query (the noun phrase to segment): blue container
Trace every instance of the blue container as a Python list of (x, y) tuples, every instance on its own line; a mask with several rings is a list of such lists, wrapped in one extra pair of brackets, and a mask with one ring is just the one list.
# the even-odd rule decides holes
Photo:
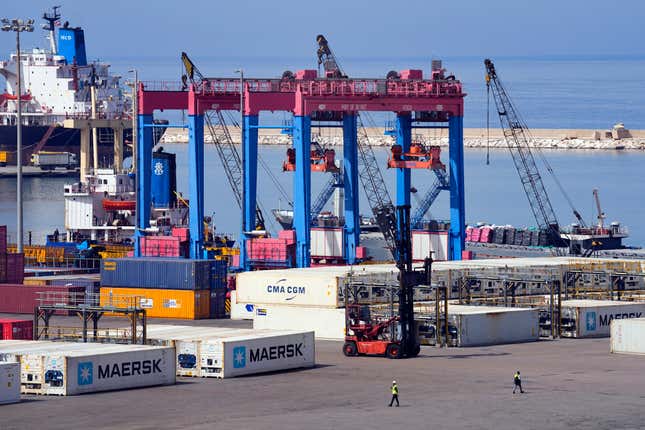
[(210, 271), (211, 282), (210, 289), (226, 289), (227, 285), (228, 265), (226, 261), (212, 260)]
[(211, 289), (211, 270), (212, 260), (178, 259), (149, 257), (141, 258), (103, 259), (101, 265), (101, 285), (115, 287), (197, 290)]
[(226, 301), (226, 290), (219, 289), (217, 290), (212, 290), (210, 296), (210, 305), (209, 318), (214, 319), (224, 318), (227, 316), (226, 311), (225, 305)]
[(173, 206), (176, 202), (176, 197), (175, 193), (176, 187), (176, 165), (175, 154), (160, 152), (154, 152), (152, 160), (151, 191), (152, 204), (156, 208), (168, 208)]

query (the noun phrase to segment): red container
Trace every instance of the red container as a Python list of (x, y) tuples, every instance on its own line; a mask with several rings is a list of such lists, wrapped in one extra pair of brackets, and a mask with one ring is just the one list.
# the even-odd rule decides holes
[(7, 319), (0, 319), (0, 339), (7, 340), (33, 340), (33, 320)]
[[(0, 312), (5, 313), (22, 313), (33, 314), (35, 308), (39, 303), (37, 299), (40, 297), (38, 292), (50, 292), (56, 294), (60, 294), (60, 298), (64, 297), (61, 293), (76, 293), (81, 294), (85, 292), (85, 287), (81, 286), (36, 286), (16, 284), (0, 284)], [(59, 315), (66, 315), (68, 312), (61, 311), (55, 313)]]
[(7, 251), (7, 227), (5, 224), (4, 226), (0, 226), (0, 254), (5, 254)]
[(148, 237), (141, 237), (140, 242), (142, 256), (151, 257), (180, 257), (182, 254), (182, 247), (180, 239), (181, 238), (169, 236), (152, 236)]
[(232, 255), (230, 266), (233, 267), (239, 267), (240, 265), (240, 255), (238, 254), (234, 255)]
[(466, 230), (466, 235), (465, 240), (469, 242), (472, 241), (472, 232), (473, 228), (471, 227), (467, 227)]
[(24, 254), (10, 253), (12, 254), (6, 254), (6, 283), (13, 284), (21, 284), (24, 280)]
[(359, 259), (366, 259), (367, 257), (367, 250), (365, 247), (361, 246), (357, 246), (356, 249), (356, 258)]
[(6, 254), (2, 253), (1, 255), (0, 253), (0, 283), (6, 283), (7, 281), (7, 267)]
[(189, 229), (185, 227), (173, 227), (171, 231), (171, 235), (180, 239), (181, 242), (189, 240)]
[(283, 230), (278, 233), (278, 237), (279, 239), (283, 239), (287, 241), (287, 244), (292, 244), (296, 242), (296, 234), (295, 230)]
[(462, 252), (462, 260), (472, 260), (474, 256), (473, 253), (473, 251), (465, 250), (463, 251)]
[(482, 227), (480, 231), (481, 231), (479, 242), (484, 243), (490, 243), (492, 240), (492, 228), (490, 227)]
[(471, 241), (474, 242), (478, 242), (480, 241), (481, 231), (479, 228), (473, 228), (471, 234)]

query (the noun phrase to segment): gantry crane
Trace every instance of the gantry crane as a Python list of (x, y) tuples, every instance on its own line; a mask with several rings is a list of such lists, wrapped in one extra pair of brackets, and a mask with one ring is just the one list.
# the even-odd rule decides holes
[[(205, 122), (210, 133), (214, 141), (216, 149), (222, 163), (228, 181), (230, 185), (237, 203), (241, 209), (242, 203), (242, 165), (241, 158), (236, 148), (221, 111), (216, 110), (214, 111), (207, 111), (204, 116)], [(207, 80), (184, 51), (181, 56), (186, 73), (186, 79), (190, 80), (191, 84), (195, 85), (196, 89), (200, 89), (203, 83)], [(266, 231), (265, 219), (260, 206), (256, 204), (256, 229)], [(187, 85), (184, 78), (184, 86)]]
[[(360, 181), (365, 191), (368, 202), (379, 228), (384, 236), (388, 247), (396, 259), (397, 223), (396, 212), (372, 148), (369, 144), (367, 132), (359, 115), (358, 124), (362, 135), (358, 139), (359, 167), (358, 172)], [(342, 70), (326, 39), (323, 35), (319, 35), (315, 38), (318, 43), (318, 64), (323, 66), (325, 77), (335, 79), (348, 77)]]
[[(560, 235), (559, 224), (538, 168), (531, 150), (529, 129), (523, 121), (507, 93), (498, 76), (493, 62), (489, 59), (485, 59), (486, 78), (487, 90), (492, 92), (505, 139), (529, 202), (532, 211), (539, 228), (548, 231), (550, 242), (555, 245), (564, 245), (563, 240)], [(579, 213), (573, 206), (571, 201), (558, 181), (559, 187), (567, 199), (573, 211), (574, 215), (584, 227), (584, 221)], [(549, 171), (556, 179), (553, 171), (548, 167)]]

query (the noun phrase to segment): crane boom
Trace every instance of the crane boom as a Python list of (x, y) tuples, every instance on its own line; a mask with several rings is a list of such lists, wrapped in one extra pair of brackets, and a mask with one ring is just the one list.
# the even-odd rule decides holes
[[(234, 143), (221, 111), (217, 110), (215, 111), (207, 111), (204, 116), (205, 122), (210, 133), (214, 141), (216, 150), (220, 159), (230, 186), (233, 192), (237, 204), (241, 209), (242, 203), (242, 165), (241, 158)], [(186, 78), (199, 89), (202, 83), (207, 80), (184, 51), (181, 57), (186, 73)], [(256, 207), (256, 229), (265, 230), (265, 220), (261, 209), (258, 204)], [(184, 85), (186, 88), (186, 83), (184, 78)]]
[(502, 128), (505, 140), (510, 151), (515, 165), (535, 219), (540, 228), (548, 230), (550, 234), (551, 243), (561, 243), (559, 224), (530, 147), (529, 133), (528, 128), (523, 122), (500, 80), (493, 63), (489, 58), (484, 61), (486, 72), (486, 78), (487, 88), (492, 92)]
[(605, 213), (602, 211), (601, 204), (600, 202), (598, 189), (593, 189), (593, 194), (597, 210), (598, 215), (597, 216), (598, 222), (597, 227), (602, 230), (604, 227), (604, 220), (606, 217)]

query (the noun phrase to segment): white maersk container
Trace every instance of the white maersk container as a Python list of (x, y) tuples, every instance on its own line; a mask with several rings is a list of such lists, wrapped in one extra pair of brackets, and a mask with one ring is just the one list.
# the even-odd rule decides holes
[(324, 308), (276, 305), (257, 305), (255, 308), (255, 314), (253, 322), (254, 329), (287, 330), (309, 330), (315, 332), (315, 338), (334, 340), (344, 340), (345, 334), (345, 308)]
[[(174, 346), (176, 351), (176, 371), (178, 376), (195, 376), (220, 378), (304, 367), (314, 367), (315, 361), (314, 332), (242, 329), (236, 328), (150, 325), (148, 338), (151, 343)], [(243, 350), (247, 353), (244, 361), (240, 361), (239, 354)], [(236, 362), (232, 358), (233, 350), (237, 351)], [(259, 348), (265, 348), (267, 352), (265, 357), (264, 350)]]
[(578, 338), (591, 337), (608, 337), (610, 334), (610, 325), (613, 320), (625, 319), (640, 318), (645, 316), (645, 302), (629, 302), (598, 300), (566, 300), (561, 303), (562, 311), (561, 325), (562, 327), (562, 336)]
[(645, 318), (636, 318), (634, 319), (621, 320), (617, 319), (613, 320), (610, 325), (611, 339), (611, 353), (638, 354), (645, 354)]
[(14, 362), (0, 362), (0, 405), (3, 404), (16, 403), (20, 401), (20, 363)]
[(175, 359), (174, 348), (137, 345), (112, 345), (87, 343), (45, 342), (33, 341), (40, 346), (23, 345), (23, 352), (15, 350), (21, 346), (10, 345), (0, 341), (0, 354), (14, 354), (19, 357), (22, 366), (21, 377), (21, 392), (27, 394), (60, 395), (71, 395), (102, 391), (158, 385), (175, 384)]
[(458, 338), (457, 346), (466, 347), (537, 341), (539, 337), (539, 313), (538, 309), (522, 308), (508, 308), (502, 307), (480, 306), (448, 305), (448, 312), (449, 318), (457, 328)]

